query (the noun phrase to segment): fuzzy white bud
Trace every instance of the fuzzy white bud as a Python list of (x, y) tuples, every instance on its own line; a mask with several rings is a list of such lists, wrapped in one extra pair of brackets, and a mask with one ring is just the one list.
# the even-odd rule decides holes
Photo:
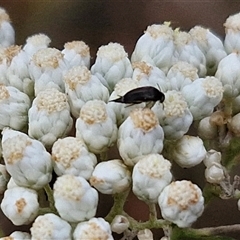
[(143, 156), (135, 165), (133, 169), (132, 177), (133, 183), (133, 193), (141, 200), (154, 203), (157, 203), (160, 194), (164, 187), (165, 187), (170, 183), (172, 179), (172, 175), (170, 171), (171, 164), (168, 160), (164, 159), (162, 155), (156, 154), (148, 154), (150, 155)]
[(96, 154), (98, 154), (105, 151), (114, 144), (117, 138), (117, 129), (115, 115), (113, 111), (106, 103), (101, 100), (91, 100), (84, 104), (80, 111), (80, 115), (76, 122), (76, 137), (79, 137), (83, 139), (87, 146), (90, 151)]
[(67, 175), (63, 175), (58, 177), (54, 184), (53, 190), (53, 194), (55, 202), (55, 206), (58, 211), (59, 215), (65, 220), (71, 222), (77, 222), (92, 218), (96, 213), (98, 202), (98, 194), (96, 190), (90, 186), (88, 182), (83, 178), (79, 176)]
[(104, 194), (112, 194), (119, 193), (123, 192), (129, 188), (131, 183), (131, 173), (121, 160), (115, 159), (113, 160), (105, 161), (98, 164), (95, 168), (90, 179), (90, 184), (93, 186), (99, 191)]
[(16, 187), (14, 188), (8, 189), (5, 191), (3, 199), (1, 203), (1, 208), (3, 212), (12, 223), (17, 226), (27, 224), (34, 220), (38, 213), (39, 208), (38, 197), (37, 192), (34, 190), (26, 188), (20, 187)]
[(89, 152), (83, 140), (72, 137), (67, 137), (62, 139), (58, 139), (53, 145), (52, 150), (52, 158), (53, 162), (54, 170), (58, 176), (66, 174), (71, 174), (76, 176), (80, 176), (88, 180), (93, 172), (94, 168), (97, 163), (97, 159), (95, 155)]
[(113, 235), (112, 237), (111, 231), (110, 224), (107, 222), (102, 218), (93, 218), (89, 220), (90, 221), (80, 223), (78, 224), (73, 233), (73, 238), (74, 240), (78, 240), (95, 239), (97, 235), (97, 238), (103, 240), (113, 240)]
[(181, 181), (177, 181), (173, 182), (166, 187), (164, 189), (161, 193), (159, 197), (158, 201), (161, 211), (163, 218), (170, 221), (174, 223), (181, 228), (189, 227), (196, 221), (198, 217), (200, 217), (203, 212), (204, 208), (204, 200), (201, 189), (196, 185), (189, 181), (183, 180)]
[(38, 216), (35, 220), (30, 230), (31, 232), (31, 236), (32, 236), (31, 240), (47, 239), (56, 240), (70, 240), (72, 239), (71, 234), (71, 229), (72, 231), (70, 224), (62, 219), (58, 216), (54, 214), (50, 213), (46, 213), (48, 214)]
[(157, 117), (151, 109), (147, 108), (138, 108), (140, 109), (135, 109), (131, 112), (129, 117), (122, 123), (119, 129), (118, 141), (119, 153), (123, 160), (125, 164), (129, 166), (133, 166), (138, 160), (142, 155), (146, 155), (152, 153), (161, 153), (163, 146), (164, 133), (162, 128), (159, 124)]

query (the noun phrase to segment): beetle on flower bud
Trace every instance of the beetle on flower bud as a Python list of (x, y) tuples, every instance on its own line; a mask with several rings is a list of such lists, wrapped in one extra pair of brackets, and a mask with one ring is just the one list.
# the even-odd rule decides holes
[(150, 103), (153, 102), (159, 101), (162, 103), (165, 99), (165, 95), (160, 91), (156, 88), (151, 86), (143, 86), (145, 87), (141, 87), (134, 89), (133, 89), (126, 93), (125, 95), (112, 101), (121, 103), (132, 104), (138, 104), (144, 102)]

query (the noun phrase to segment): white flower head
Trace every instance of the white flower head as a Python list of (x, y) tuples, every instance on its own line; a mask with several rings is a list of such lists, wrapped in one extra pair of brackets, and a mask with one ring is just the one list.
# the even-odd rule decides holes
[(132, 111), (129, 116), (121, 125), (119, 129), (118, 141), (118, 145), (119, 153), (123, 160), (125, 164), (129, 166), (133, 166), (138, 160), (142, 155), (146, 155), (152, 153), (161, 153), (163, 147), (164, 133), (162, 128), (159, 124), (157, 117), (151, 109), (147, 108), (137, 108)]
[(141, 107), (145, 107), (145, 103), (135, 104), (131, 105), (131, 104), (118, 103), (113, 101), (114, 100), (125, 95), (128, 92), (140, 86), (138, 81), (131, 78), (123, 78), (115, 85), (114, 90), (111, 94), (109, 98), (109, 102), (108, 104), (114, 111), (116, 116), (117, 124), (119, 127), (121, 125), (124, 120), (128, 117), (130, 113), (133, 109)]
[(198, 133), (199, 137), (200, 137), (205, 140), (206, 139), (213, 139), (217, 137), (218, 135), (218, 129), (217, 125), (211, 123), (210, 119), (212, 118), (208, 116), (201, 119), (198, 125)]
[(225, 177), (224, 170), (221, 164), (219, 163), (213, 163), (213, 164), (205, 169), (205, 177), (207, 181), (207, 182), (216, 184), (220, 184), (220, 182), (224, 180)]
[(94, 170), (90, 179), (90, 184), (96, 188), (99, 191), (104, 194), (112, 194), (119, 193), (123, 192), (129, 188), (131, 183), (131, 173), (121, 160), (115, 159), (98, 163)]
[(28, 132), (29, 136), (39, 140), (46, 146), (51, 147), (54, 142), (59, 138), (64, 137), (68, 134), (71, 129), (73, 124), (73, 120), (70, 114), (70, 107), (68, 103), (66, 94), (60, 92), (53, 88), (51, 89), (47, 89), (39, 93), (37, 97), (33, 101), (31, 108), (29, 110), (28, 115), (29, 127)]
[(7, 47), (14, 44), (15, 42), (15, 33), (14, 29), (11, 24), (10, 18), (8, 14), (5, 9), (1, 7), (0, 10), (0, 47)]
[(204, 54), (206, 58), (207, 75), (212, 75), (214, 74), (221, 59), (225, 57), (227, 54), (224, 48), (223, 43), (219, 37), (218, 37), (209, 30), (200, 26), (194, 26), (189, 32), (193, 39), (196, 43), (197, 45)]
[(191, 64), (187, 62), (182, 61), (178, 61), (170, 68), (167, 74), (167, 80), (166, 80), (168, 84), (168, 90), (174, 90), (181, 91), (184, 86), (190, 84), (199, 77), (197, 73), (198, 71), (198, 69)]
[(223, 58), (219, 63), (215, 77), (219, 79), (222, 83), (224, 91), (224, 96), (230, 98), (234, 98), (240, 95), (240, 53), (235, 52), (237, 53), (232, 53)]
[(53, 194), (55, 202), (55, 206), (60, 216), (65, 220), (69, 222), (77, 222), (90, 219), (95, 216), (98, 203), (98, 194), (96, 190), (90, 186), (88, 182), (83, 178), (79, 176), (69, 175), (63, 175), (58, 177), (54, 184), (53, 190)]
[(129, 221), (126, 216), (120, 215), (116, 215), (112, 221), (111, 224), (111, 229), (112, 231), (117, 233), (120, 234), (124, 232), (126, 230), (127, 230), (130, 225)]
[(3, 137), (2, 140), (3, 156), (7, 170), (17, 185), (30, 188), (39, 189), (43, 187), (50, 182), (52, 175), (52, 163), (50, 154), (47, 152), (42, 143), (36, 140), (32, 139), (25, 134), (20, 132), (5, 128), (2, 132)]
[(172, 175), (170, 171), (171, 163), (167, 160), (161, 155), (157, 154), (148, 154), (150, 155), (143, 156), (135, 165), (133, 169), (132, 179), (133, 183), (133, 193), (141, 200), (148, 202), (157, 203), (159, 195), (164, 188), (170, 183), (172, 179)]
[(214, 164), (217, 163), (215, 164), (220, 164), (221, 162), (221, 157), (222, 159), (221, 152), (219, 152), (213, 149), (212, 149), (208, 151), (203, 162), (206, 167), (210, 167)]
[(95, 239), (97, 235), (98, 240), (99, 239), (104, 240), (113, 240), (113, 236), (112, 236), (110, 224), (107, 222), (102, 218), (93, 218), (89, 220), (90, 221), (80, 223), (78, 224), (73, 233), (73, 238), (74, 240), (78, 240)]
[(51, 42), (51, 40), (46, 34), (38, 33), (40, 34), (35, 34), (27, 38), (26, 41), (25, 45), (23, 47), (24, 52), (29, 56), (29, 61), (32, 57), (38, 50), (47, 48)]
[(81, 41), (72, 41), (64, 44), (64, 48), (62, 51), (63, 55), (64, 53), (64, 59), (69, 63), (67, 64), (71, 67), (76, 66), (86, 66), (88, 69), (90, 66), (90, 51), (89, 47), (85, 42)]
[(9, 182), (10, 176), (6, 169), (6, 166), (2, 164), (0, 164), (0, 194), (3, 194), (7, 187), (7, 183)]
[(12, 240), (21, 240), (19, 239), (24, 240), (30, 240), (31, 238), (30, 234), (26, 232), (16, 231), (12, 232), (8, 237), (4, 238), (0, 238), (0, 240), (9, 240), (7, 239)]
[(173, 160), (179, 165), (184, 168), (189, 168), (197, 165), (202, 162), (206, 155), (206, 150), (201, 139), (201, 138), (193, 136), (185, 135), (180, 139), (178, 140), (174, 143), (174, 148), (170, 149)]
[(85, 103), (81, 109), (79, 117), (76, 122), (76, 137), (82, 138), (91, 152), (98, 154), (105, 151), (114, 144), (117, 138), (117, 131), (116, 120), (115, 115), (113, 111), (104, 101), (100, 100), (92, 100)]
[(139, 62), (143, 61), (158, 67), (165, 72), (167, 72), (171, 65), (172, 61), (172, 57), (174, 50), (173, 35), (173, 31), (169, 24), (166, 23), (162, 24), (155, 24), (148, 26), (146, 30), (142, 36), (138, 39), (131, 57), (131, 62)]
[(53, 145), (52, 150), (52, 158), (53, 162), (54, 170), (58, 176), (66, 174), (71, 174), (76, 176), (80, 176), (88, 180), (93, 172), (94, 168), (97, 163), (97, 159), (95, 155), (89, 152), (84, 142), (79, 138), (67, 137), (62, 139), (58, 139)]
[(203, 212), (204, 208), (204, 200), (201, 189), (196, 185), (191, 182), (186, 180), (178, 181), (173, 182), (164, 188), (160, 195), (158, 199), (158, 203), (160, 207), (163, 218), (174, 223), (181, 228), (189, 227), (196, 221), (198, 217), (200, 217)]
[(7, 76), (7, 72), (13, 58), (20, 52), (21, 48), (21, 46), (16, 45), (12, 45), (8, 47), (0, 47), (0, 84), (7, 85), (7, 86), (10, 85)]
[(227, 53), (229, 54), (233, 52), (239, 52), (240, 50), (240, 45), (239, 41), (240, 33), (240, 13), (238, 13), (233, 15), (232, 15), (227, 18), (224, 24), (225, 30), (225, 35), (224, 46), (226, 50)]
[(6, 84), (15, 87), (22, 92), (27, 94), (30, 98), (33, 98), (34, 94), (34, 83), (33, 79), (31, 79), (29, 72), (29, 57), (25, 51), (19, 48), (19, 52), (13, 57), (9, 66), (6, 73), (7, 82), (9, 82)]
[(197, 68), (198, 70), (198, 74), (201, 78), (205, 76), (207, 71), (206, 66), (206, 58), (202, 51), (199, 48), (195, 41), (194, 43), (192, 36), (189, 33), (177, 30), (175, 30), (174, 35), (175, 53), (174, 51), (175, 62), (180, 61), (185, 61), (191, 64)]
[(132, 79), (138, 81), (140, 86), (146, 86), (161, 87), (161, 91), (164, 91), (164, 93), (167, 89), (167, 85), (166, 76), (164, 72), (160, 69), (157, 67), (145, 62), (135, 62), (131, 65), (133, 65), (133, 72)]
[(46, 213), (48, 214), (38, 216), (35, 220), (30, 229), (32, 238), (30, 239), (33, 240), (45, 239), (58, 240), (71, 240), (71, 229), (72, 231), (70, 224), (62, 219), (58, 216), (54, 214), (50, 213)]
[(193, 121), (193, 117), (188, 107), (187, 103), (185, 99), (180, 92), (174, 90), (170, 91), (165, 92), (165, 99), (162, 105), (158, 102), (154, 105), (152, 109), (158, 117), (160, 124), (162, 127), (164, 131), (164, 135), (166, 139), (178, 139), (182, 137), (189, 129)]
[(80, 110), (81, 108), (87, 101), (96, 99), (105, 101), (106, 102), (108, 101), (109, 95), (108, 89), (104, 86), (96, 76), (91, 74), (90, 70), (88, 70), (86, 66), (77, 66), (70, 68), (63, 76), (65, 84), (65, 91), (68, 96), (69, 103), (70, 105), (71, 111), (74, 117), (78, 118), (79, 116)]
[(26, 127), (28, 119), (28, 111), (30, 107), (31, 103), (29, 97), (24, 93), (18, 90), (17, 88), (9, 86), (0, 85), (0, 117), (1, 121), (0, 123), (0, 127), (1, 131), (4, 127), (10, 127), (17, 130), (22, 130)]
[(33, 56), (30, 62), (29, 67), (29, 72), (31, 77), (35, 82), (34, 91), (35, 89), (35, 96), (37, 96), (41, 91), (54, 88), (60, 91), (60, 92), (64, 92), (65, 88), (64, 84), (63, 77), (64, 72), (68, 69), (67, 63), (66, 63), (60, 50), (59, 50), (55, 48), (44, 48), (39, 50), (38, 50)]
[(112, 42), (107, 45), (102, 46), (98, 49), (97, 54), (96, 60), (94, 64), (91, 68), (91, 72), (97, 76), (107, 88), (109, 88), (110, 92), (112, 92), (116, 83), (123, 78), (130, 77), (132, 76), (132, 68), (130, 60), (128, 59), (128, 55), (125, 51), (123, 46), (118, 43), (112, 43)]
[(147, 240), (145, 239), (149, 240), (153, 240), (153, 234), (151, 230), (149, 229), (146, 229), (138, 231), (137, 238), (138, 236), (138, 240)]
[(27, 224), (34, 220), (38, 213), (39, 208), (38, 197), (37, 192), (34, 190), (26, 188), (20, 187), (16, 187), (14, 188), (8, 189), (5, 191), (3, 199), (1, 203), (1, 208), (3, 212), (12, 223), (17, 226)]
[(200, 78), (196, 80), (190, 84), (183, 87), (182, 91), (181, 91), (188, 104), (188, 106), (193, 116), (194, 121), (195, 120), (199, 120), (203, 118), (204, 117), (208, 116), (213, 112), (214, 108), (214, 107), (218, 105), (222, 99), (223, 95), (223, 86), (220, 80), (215, 77), (211, 77), (209, 76), (205, 78)]

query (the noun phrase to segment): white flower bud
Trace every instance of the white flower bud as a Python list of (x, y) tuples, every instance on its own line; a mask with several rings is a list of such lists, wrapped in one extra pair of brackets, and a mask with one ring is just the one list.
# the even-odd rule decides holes
[(91, 74), (91, 72), (84, 66), (76, 66), (71, 68), (65, 73), (63, 77), (65, 82), (65, 91), (68, 97), (71, 110), (71, 112), (75, 118), (79, 117), (80, 110), (81, 108), (87, 101), (96, 99), (105, 101), (106, 102), (108, 101), (109, 95), (108, 89), (104, 86), (96, 76)]
[(151, 109), (147, 108), (138, 108), (140, 109), (135, 109), (131, 112), (129, 117), (122, 123), (119, 129), (118, 141), (118, 145), (119, 153), (123, 160), (125, 164), (129, 166), (133, 166), (137, 162), (139, 157), (152, 153), (161, 153), (163, 147), (164, 133), (162, 128), (159, 124), (157, 117)]
[(0, 8), (0, 47), (7, 47), (14, 44), (15, 42), (15, 33), (14, 29), (11, 24), (10, 18), (8, 14), (5, 10), (4, 8)]
[(223, 180), (224, 180), (225, 177), (223, 168), (221, 164), (217, 163), (213, 163), (213, 164), (205, 169), (205, 177), (207, 181), (207, 182), (211, 183), (218, 184)]
[(111, 225), (111, 229), (112, 231), (118, 233), (116, 234), (120, 234), (122, 233), (126, 230), (127, 230), (130, 225), (129, 221), (125, 216), (121, 215), (116, 215), (112, 221)]
[(22, 92), (26, 94), (32, 99), (34, 95), (34, 81), (30, 77), (28, 66), (29, 66), (29, 57), (26, 52), (22, 50), (19, 47), (19, 51), (18, 54), (13, 57), (11, 62), (7, 70), (6, 76), (8, 83), (7, 85), (13, 86)]
[(227, 53), (229, 54), (233, 52), (239, 52), (240, 50), (240, 45), (239, 41), (240, 33), (240, 13), (238, 13), (233, 15), (232, 15), (227, 18), (224, 24), (225, 30), (225, 35), (224, 46), (226, 50)]
[(0, 238), (0, 240), (31, 240), (31, 237), (29, 233), (25, 232), (17, 231), (12, 232), (8, 237), (6, 237)]
[(140, 230), (137, 235), (138, 239), (141, 240), (153, 240), (153, 234), (151, 230), (149, 229), (143, 229), (145, 230)]
[(190, 84), (199, 77), (197, 73), (198, 71), (198, 69), (191, 64), (187, 62), (181, 61), (179, 61), (173, 65), (169, 70), (167, 74), (168, 90), (174, 90), (181, 91), (183, 87), (189, 84)]
[(65, 174), (69, 174), (82, 177), (88, 180), (93, 172), (94, 168), (97, 163), (97, 159), (95, 155), (89, 152), (85, 144), (81, 139), (77, 139), (73, 137), (67, 137), (62, 139), (58, 139), (53, 145), (52, 150), (52, 158), (54, 166), (54, 170), (58, 176)]
[(231, 132), (237, 137), (239, 137), (240, 135), (240, 113), (237, 114), (230, 119), (227, 124), (228, 127)]
[(8, 189), (5, 191), (3, 199), (1, 203), (1, 208), (3, 212), (12, 223), (17, 226), (25, 224), (29, 224), (37, 216), (39, 208), (38, 197), (37, 192), (34, 190), (26, 188), (20, 187), (16, 187), (14, 188)]
[(79, 117), (76, 122), (76, 137), (82, 138), (91, 152), (98, 154), (105, 151), (114, 144), (117, 138), (117, 129), (115, 115), (113, 111), (106, 103), (101, 100), (92, 100), (85, 103), (81, 109)]
[(88, 69), (90, 66), (90, 51), (89, 47), (85, 42), (81, 41), (72, 41), (64, 44), (64, 48), (62, 51), (63, 55), (64, 53), (64, 58), (67, 61), (70, 68), (74, 66), (86, 66)]
[(0, 164), (0, 194), (3, 194), (7, 187), (7, 184), (10, 178), (10, 176), (7, 171), (6, 168), (6, 166), (2, 164)]
[(8, 47), (0, 47), (0, 84), (7, 85), (7, 86), (10, 85), (7, 76), (7, 71), (10, 65), (12, 60), (19, 52), (21, 48), (21, 46), (16, 45), (12, 45)]
[(65, 220), (71, 222), (77, 222), (92, 218), (96, 213), (98, 202), (98, 194), (96, 190), (90, 186), (88, 182), (83, 178), (79, 176), (78, 177), (71, 175), (63, 175), (58, 177), (54, 184), (53, 190), (53, 194), (55, 202), (55, 206), (60, 216)]
[(211, 123), (210, 119), (212, 118), (210, 117), (206, 117), (202, 119), (201, 119), (198, 126), (198, 135), (203, 139), (211, 139), (209, 140), (216, 138), (218, 135), (218, 129), (217, 125)]
[(26, 127), (27, 123), (28, 116), (27, 116), (31, 103), (29, 97), (24, 93), (20, 92), (17, 88), (9, 86), (0, 85), (0, 117), (1, 121), (0, 123), (0, 127), (1, 131), (4, 127), (10, 127), (17, 130), (22, 130)]
[(168, 26), (171, 24), (165, 23), (163, 24), (155, 24), (148, 26), (146, 30), (142, 36), (138, 40), (135, 46), (135, 48), (132, 54), (131, 59), (132, 62), (139, 62), (144, 61), (154, 66), (158, 67), (165, 72), (167, 72), (172, 62), (172, 57), (174, 50), (173, 35), (173, 31), (171, 27)]
[(115, 159), (113, 160), (112, 160), (101, 162), (96, 166), (94, 170), (90, 179), (90, 184), (96, 188), (99, 191), (104, 194), (112, 194), (119, 193), (123, 192), (129, 188), (131, 183), (131, 173), (128, 169), (122, 162), (121, 160)]
[(198, 137), (186, 135), (184, 135), (181, 139), (177, 140), (174, 144), (174, 148), (172, 149), (171, 150), (172, 157), (177, 164), (184, 168), (189, 168), (197, 165), (202, 162), (206, 155), (206, 150), (203, 144), (203, 141)]
[(32, 236), (31, 240), (47, 239), (56, 240), (71, 240), (71, 229), (72, 231), (70, 224), (65, 221), (56, 215), (51, 213), (46, 213), (48, 214), (38, 216), (35, 220), (30, 230)]
[(132, 79), (138, 81), (140, 86), (146, 86), (161, 87), (161, 91), (165, 92), (167, 89), (167, 83), (165, 74), (162, 70), (155, 66), (150, 65), (149, 63), (143, 62), (134, 62), (133, 65), (132, 63), (134, 71), (133, 72)]
[(24, 46), (23, 47), (24, 53), (25, 51), (29, 58), (29, 61), (32, 57), (37, 51), (48, 47), (51, 41), (51, 40), (47, 35), (40, 33), (41, 34), (36, 34), (31, 36), (26, 39), (26, 42)]
[(214, 74), (221, 59), (225, 57), (227, 54), (225, 51), (223, 44), (219, 37), (218, 37), (212, 33), (209, 29), (204, 28), (200, 26), (194, 26), (189, 32), (193, 39), (197, 44), (197, 45), (204, 54), (206, 58), (207, 74), (208, 75), (212, 75)]
[(232, 98), (236, 97), (240, 95), (240, 54), (236, 52), (237, 53), (232, 53), (228, 55), (220, 61), (215, 75), (222, 83), (224, 91), (224, 96), (229, 97), (227, 98)]
[(200, 217), (203, 212), (204, 208), (204, 200), (201, 189), (196, 185), (189, 181), (183, 180), (181, 181), (177, 181), (173, 182), (169, 185), (164, 188), (159, 197), (158, 201), (161, 211), (163, 218), (174, 223), (181, 228), (190, 227), (192, 223), (196, 221), (198, 217)]
[(183, 87), (182, 92), (182, 93), (188, 104), (188, 106), (193, 116), (194, 120), (198, 120), (210, 115), (213, 111), (215, 106), (219, 104), (222, 99), (223, 95), (223, 87), (221, 82), (217, 78), (208, 76), (209, 77), (204, 78), (200, 78), (196, 80), (190, 84)]
[(116, 83), (123, 78), (130, 77), (132, 76), (132, 72), (133, 72), (131, 64), (129, 58), (128, 60), (128, 55), (125, 51), (123, 46), (118, 43), (110, 43), (107, 45), (101, 46), (98, 50), (96, 60), (94, 64), (91, 68), (92, 73), (99, 77), (99, 78), (106, 87), (109, 88), (110, 92), (112, 92)]
[(64, 93), (65, 89), (63, 78), (63, 74), (67, 69), (68, 67), (63, 57), (63, 55), (60, 50), (59, 50), (55, 48), (44, 48), (39, 50), (33, 55), (33, 56), (30, 62), (29, 67), (29, 72), (32, 79), (34, 79), (35, 83), (34, 89), (35, 91), (35, 96), (37, 96), (41, 91), (54, 88)]
[(133, 169), (132, 177), (133, 185), (133, 193), (141, 200), (154, 203), (157, 203), (159, 195), (165, 186), (166, 187), (172, 180), (172, 175), (170, 171), (171, 164), (168, 160), (164, 159), (162, 155), (156, 154), (148, 154), (150, 155), (143, 156), (136, 164)]
[(174, 51), (175, 62), (180, 61), (185, 61), (191, 64), (197, 68), (198, 70), (198, 74), (201, 78), (205, 76), (207, 71), (206, 66), (206, 58), (195, 42), (190, 34), (186, 32), (176, 30), (174, 33), (175, 53)]
[(3, 156), (7, 170), (10, 174), (16, 184), (20, 186), (32, 188), (39, 189), (43, 187), (50, 182), (52, 175), (52, 164), (51, 157), (44, 147), (41, 142), (32, 139), (25, 134), (20, 132), (5, 128), (2, 132), (3, 137), (2, 140)]
[(181, 93), (174, 90), (170, 91), (165, 92), (165, 99), (163, 104), (162, 104), (158, 102), (154, 105), (152, 109), (158, 117), (160, 124), (163, 127), (165, 139), (178, 139), (182, 137), (185, 133), (187, 133), (193, 121), (193, 117), (188, 107), (187, 103)]
[(111, 233), (111, 229), (109, 223), (107, 222), (102, 218), (93, 218), (89, 220), (90, 221), (80, 223), (78, 224), (73, 233), (73, 239), (75, 240), (79, 240), (94, 239), (97, 237), (98, 239), (105, 240), (113, 240), (113, 237)]
[(216, 163), (216, 164), (220, 164), (221, 162), (221, 152), (219, 152), (213, 149), (212, 149), (208, 151), (203, 161), (203, 162), (206, 167), (210, 167)]
[(116, 116), (117, 124), (119, 127), (121, 125), (124, 120), (128, 117), (130, 113), (133, 109), (141, 107), (145, 107), (145, 103), (136, 104), (130, 105), (132, 104), (124, 104), (111, 101), (125, 95), (128, 92), (140, 86), (138, 81), (131, 78), (123, 78), (115, 85), (114, 90), (111, 94), (109, 98), (109, 102), (108, 104), (114, 111)]
[(70, 114), (70, 109), (69, 105), (67, 101), (67, 96), (63, 93), (62, 93), (55, 89), (46, 89), (38, 94), (38, 96), (34, 99), (31, 107), (28, 112), (29, 126), (28, 132), (29, 136), (39, 140), (47, 147), (51, 146), (59, 138), (64, 137), (68, 134), (71, 129), (73, 124), (73, 120)]

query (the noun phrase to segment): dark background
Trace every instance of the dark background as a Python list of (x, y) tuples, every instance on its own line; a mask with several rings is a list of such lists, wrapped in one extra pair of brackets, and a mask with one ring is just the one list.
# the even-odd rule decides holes
[[(221, 1), (215, 0), (203, 1), (183, 1), (179, 0), (171, 1), (132, 0), (118, 1), (114, 0), (110, 1), (93, 0), (77, 1), (62, 1), (56, 0), (48, 1), (30, 0), (32, 1), (10, 0), (0, 0), (0, 6), (5, 8), (9, 14), (16, 32), (16, 44), (20, 45), (24, 44), (27, 37), (37, 33), (46, 33), (52, 40), (51, 46), (62, 49), (65, 42), (75, 40), (83, 40), (90, 46), (93, 63), (98, 47), (109, 42), (118, 42), (124, 46), (126, 50), (130, 55), (138, 38), (142, 35), (147, 26), (156, 23), (162, 23), (165, 21), (171, 21), (173, 27), (179, 27), (183, 30), (187, 30), (196, 25), (200, 25), (210, 29), (223, 38), (224, 36), (224, 29), (223, 24), (228, 16), (240, 11), (240, 1), (233, 1), (229, 0)], [(216, 199), (209, 204), (203, 215), (193, 227), (205, 227), (240, 223), (240, 211), (237, 210), (237, 200), (224, 200)], [(185, 170), (174, 165), (173, 172), (177, 179), (190, 179), (201, 187), (204, 185), (204, 168), (202, 165)], [(131, 196), (126, 204), (126, 210), (133, 216), (140, 220), (147, 220), (147, 206)], [(0, 224), (7, 235), (16, 229), (27, 229), (27, 227), (12, 227), (9, 221), (2, 215), (0, 215)], [(108, 211), (111, 205), (111, 199), (102, 196), (99, 210), (99, 214), (104, 216), (104, 212)], [(237, 239), (240, 239), (240, 232), (232, 235)], [(232, 174), (240, 174), (237, 168)], [(159, 231), (158, 238), (162, 235)]]

